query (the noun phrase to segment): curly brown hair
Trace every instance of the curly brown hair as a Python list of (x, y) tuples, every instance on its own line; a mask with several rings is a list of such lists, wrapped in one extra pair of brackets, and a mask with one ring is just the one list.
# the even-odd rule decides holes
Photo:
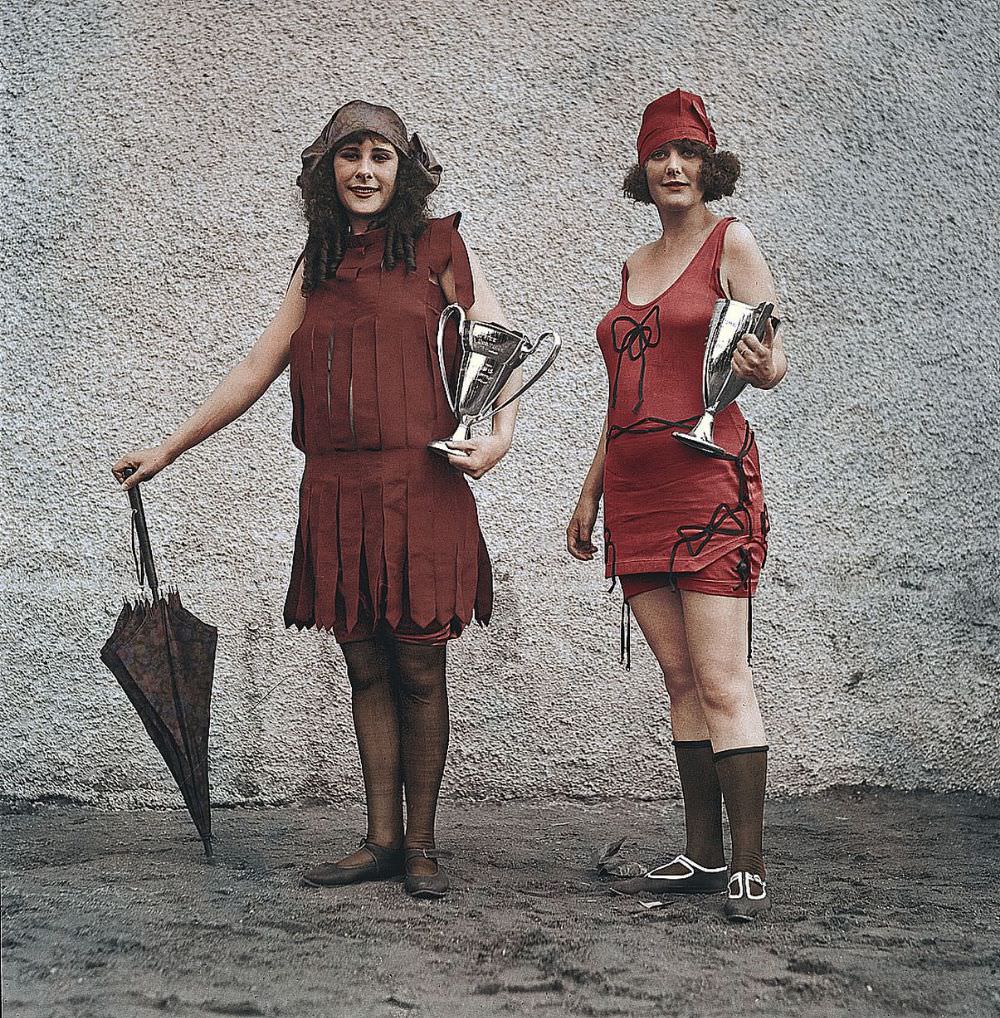
[[(315, 171), (303, 180), (302, 192), (303, 212), (308, 225), (308, 237), (304, 252), (302, 292), (306, 294), (316, 289), (327, 279), (333, 276), (344, 255), (351, 234), (347, 215), (337, 195), (332, 163), (334, 155), (331, 151), (316, 167)], [(391, 271), (399, 261), (404, 263), (407, 271), (416, 271), (416, 243), (429, 221), (428, 200), (429, 194), (426, 179), (408, 157), (399, 155), (395, 192), (387, 208), (371, 224), (370, 229), (386, 227), (383, 258), (384, 267)]]
[[(726, 151), (715, 151), (708, 146), (698, 141), (683, 139), (672, 143), (684, 158), (701, 157), (702, 163), (699, 174), (699, 182), (704, 191), (704, 202), (711, 202), (733, 194), (741, 171), (740, 161), (734, 153)], [(622, 187), (623, 195), (636, 203), (653, 204), (644, 165), (634, 164), (625, 176)]]

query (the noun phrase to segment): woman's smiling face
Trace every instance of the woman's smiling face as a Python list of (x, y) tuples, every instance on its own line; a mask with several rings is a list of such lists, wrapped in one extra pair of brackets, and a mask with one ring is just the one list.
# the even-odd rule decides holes
[(399, 158), (395, 148), (388, 142), (376, 135), (365, 135), (359, 139), (349, 141), (336, 150), (333, 161), (335, 181), (338, 198), (350, 217), (357, 219), (370, 219), (382, 213), (391, 202), (395, 192)]
[(653, 152), (647, 161), (645, 169), (649, 193), (655, 205), (659, 208), (677, 211), (704, 201), (704, 190), (701, 183), (701, 171), (703, 160), (690, 143), (679, 140), (665, 144)]

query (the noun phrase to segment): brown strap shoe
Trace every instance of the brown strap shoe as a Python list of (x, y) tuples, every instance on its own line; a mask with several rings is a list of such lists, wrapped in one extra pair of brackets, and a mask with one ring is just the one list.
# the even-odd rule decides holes
[(389, 849), (362, 839), (359, 847), (370, 856), (369, 861), (357, 866), (344, 866), (337, 862), (327, 862), (304, 872), (301, 879), (302, 883), (309, 886), (342, 886), (366, 881), (390, 879), (400, 874), (403, 870), (404, 858), (402, 849)]
[(404, 881), (404, 888), (411, 897), (422, 899), (435, 899), (445, 897), (450, 887), (450, 881), (436, 861), (440, 859), (453, 858), (452, 853), (443, 850), (411, 848), (405, 850), (405, 864), (415, 859), (423, 859), (434, 860), (436, 872), (432, 875), (412, 874), (407, 870)]

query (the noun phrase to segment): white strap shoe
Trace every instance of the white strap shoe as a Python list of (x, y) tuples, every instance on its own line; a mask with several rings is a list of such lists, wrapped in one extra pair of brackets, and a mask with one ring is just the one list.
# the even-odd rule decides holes
[(736, 921), (750, 921), (770, 909), (770, 900), (767, 893), (766, 881), (759, 875), (745, 871), (736, 871), (729, 877), (727, 897), (723, 910), (728, 919)]
[[(682, 853), (673, 859), (650, 870), (644, 876), (613, 882), (610, 889), (618, 893), (634, 895), (688, 893), (696, 894), (717, 893), (726, 889), (727, 865), (711, 868), (702, 866)], [(682, 867), (682, 871), (672, 873), (666, 871)]]
[[(716, 874), (726, 872), (728, 868), (725, 864), (719, 867), (711, 868), (704, 867), (692, 860), (684, 854), (680, 854), (669, 862), (648, 871), (646, 877), (656, 880), (689, 880), (697, 874)], [(664, 871), (677, 864), (682, 865), (687, 871), (681, 874), (671, 874)]]

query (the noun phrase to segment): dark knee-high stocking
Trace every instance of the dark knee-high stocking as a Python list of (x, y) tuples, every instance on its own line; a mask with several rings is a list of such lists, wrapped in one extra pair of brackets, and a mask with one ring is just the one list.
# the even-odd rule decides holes
[(684, 802), (687, 844), (684, 855), (703, 866), (711, 868), (722, 866), (725, 862), (722, 839), (722, 796), (710, 739), (693, 741), (673, 741)]
[[(429, 849), (435, 847), (434, 832), (437, 801), (444, 770), (449, 738), (449, 717), (446, 684), (446, 646), (396, 642), (394, 651), (400, 710), (400, 747), (406, 807), (405, 847)], [(434, 873), (433, 863), (426, 867), (427, 872)], [(423, 867), (411, 868), (414, 873)]]
[[(395, 848), (401, 844), (403, 832), (402, 811), (402, 787), (398, 711), (391, 662), (386, 646), (377, 639), (342, 644), (352, 690), (352, 710), (364, 780), (367, 805), (367, 840), (386, 848)], [(365, 854), (359, 861), (364, 862), (369, 858)]]
[(762, 843), (768, 746), (756, 746), (726, 750), (715, 754), (715, 764), (726, 807), (732, 841), (732, 857), (730, 868), (732, 872), (745, 871), (764, 877), (765, 873)]

